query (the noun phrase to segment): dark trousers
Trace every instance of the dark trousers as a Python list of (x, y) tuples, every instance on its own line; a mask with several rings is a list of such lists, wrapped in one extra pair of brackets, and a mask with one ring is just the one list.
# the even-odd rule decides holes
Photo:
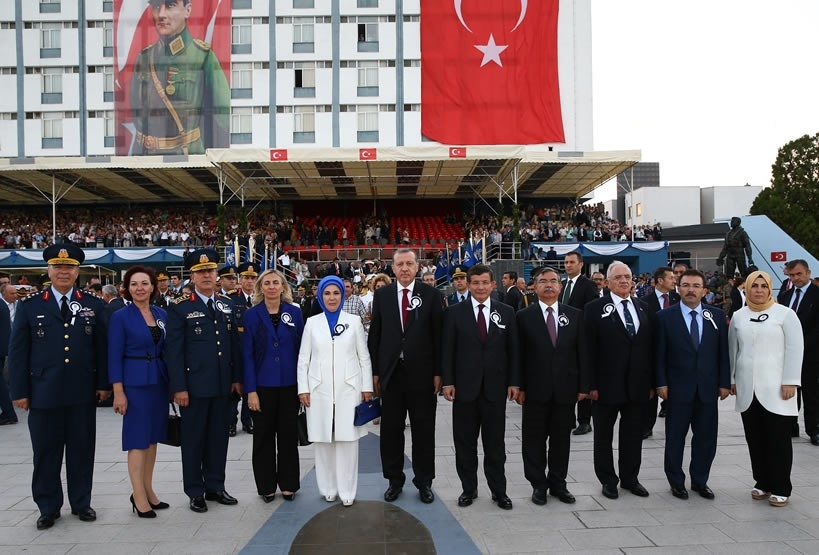
[(670, 485), (680, 487), (685, 485), (685, 474), (682, 469), (684, 448), (689, 427), (692, 431), (691, 450), (691, 459), (689, 469), (692, 487), (706, 486), (717, 447), (718, 418), (717, 400), (702, 402), (698, 397), (691, 402), (678, 402), (668, 401), (665, 425), (666, 435), (664, 462), (665, 472)]
[(252, 462), (257, 491), (261, 495), (275, 493), (277, 486), (283, 491), (296, 492), (299, 488), (299, 462), (297, 428), (297, 418), (299, 402), (296, 385), (286, 387), (257, 387), (261, 411), (254, 414), (255, 430), (253, 436)]
[[(232, 398), (234, 402), (233, 407), (234, 410), (232, 422), (237, 423), (241, 417), (241, 423), (243, 427), (254, 427), (254, 422), (252, 413), (248, 407), (247, 396), (246, 394), (242, 396), (234, 395)], [(241, 401), (241, 410), (239, 407), (239, 401)]]
[(2, 369), (4, 365), (5, 357), (0, 357), (0, 418), (16, 420), (17, 416), (13, 405), (10, 398), (9, 388), (6, 380), (2, 373)]
[(566, 480), (570, 451), (570, 433), (574, 418), (573, 404), (552, 402), (537, 402), (527, 399), (523, 406), (522, 417), (522, 456), (525, 477), (535, 489), (550, 489), (554, 492), (566, 490)]
[(478, 468), (478, 458), (477, 441), (480, 433), (484, 451), (484, 471), (489, 488), (496, 495), (506, 495), (506, 482), (504, 467), (506, 458), (504, 437), (505, 427), (505, 397), (498, 401), (490, 401), (480, 394), (474, 401), (460, 401), (456, 399), (453, 403), (453, 437), (456, 456), (456, 469), (464, 491), (476, 492), (478, 488), (477, 472)]
[(61, 478), (63, 457), (65, 453), (67, 485), (69, 504), (73, 510), (81, 510), (90, 506), (94, 463), (96, 428), (96, 404), (85, 403), (78, 405), (53, 409), (30, 409), (28, 423), (32, 443), (34, 468), (32, 480), (32, 492), (33, 498), (42, 514), (52, 514), (60, 510), (64, 502)]
[(590, 424), (592, 417), (592, 401), (589, 399), (585, 399), (576, 403), (577, 411), (577, 425), (586, 424)]
[[(801, 386), (798, 390), (797, 396), (800, 408), (804, 410), (805, 433), (811, 437), (819, 433), (819, 367), (813, 363), (802, 366)], [(798, 421), (796, 428), (798, 431)]]
[(642, 422), (645, 403), (629, 402), (618, 404), (602, 404), (596, 401), (593, 406), (594, 432), (594, 470), (601, 484), (616, 485), (618, 481), (618, 476), (614, 468), (612, 444), (614, 427), (618, 414), (620, 418), (619, 434), (619, 481), (625, 489), (637, 484), (641, 461), (642, 437)]
[(789, 497), (792, 491), (792, 486), (790, 478), (793, 456), (791, 430), (797, 417), (775, 414), (764, 408), (755, 397), (747, 410), (741, 413), (746, 440), (751, 460), (752, 470), (756, 488), (775, 495)]
[(191, 398), (188, 406), (181, 409), (181, 448), (184, 492), (191, 498), (201, 496), (206, 492), (219, 492), (224, 490), (225, 470), (229, 436), (228, 431), (231, 420), (231, 395), (207, 398)]
[(437, 405), (437, 397), (433, 392), (431, 382), (429, 389), (424, 391), (404, 391), (405, 372), (410, 371), (400, 362), (395, 370), (387, 389), (382, 390), (381, 398), (382, 408), (380, 446), (383, 476), (393, 485), (403, 486), (406, 477), (403, 471), (404, 463), (404, 437), (406, 417), (409, 413), (412, 442), (412, 466), (414, 474), (413, 482), (416, 487), (430, 486), (435, 476), (434, 456), (435, 440), (435, 420)]
[[(658, 413), (659, 397), (655, 395), (654, 397), (645, 404), (645, 409), (643, 421), (643, 428), (642, 428), (644, 435), (649, 432), (652, 432), (657, 420)], [(665, 406), (666, 401), (663, 401), (664, 405)]]

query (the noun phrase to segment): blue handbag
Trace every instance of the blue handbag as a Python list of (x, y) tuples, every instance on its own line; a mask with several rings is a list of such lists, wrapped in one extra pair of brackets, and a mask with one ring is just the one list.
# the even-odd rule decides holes
[(380, 397), (374, 397), (369, 401), (364, 401), (355, 407), (354, 424), (356, 426), (361, 426), (381, 416), (381, 412)]

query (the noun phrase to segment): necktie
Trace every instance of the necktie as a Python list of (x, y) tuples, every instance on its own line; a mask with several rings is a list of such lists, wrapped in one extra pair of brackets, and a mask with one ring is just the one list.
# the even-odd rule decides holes
[(403, 295), (401, 304), (402, 320), (402, 326), (405, 330), (406, 328), (408, 316), (409, 302), (409, 290), (405, 288), (403, 291)]
[(568, 304), (571, 296), (572, 290), (572, 280), (568, 279), (567, 278), (566, 287), (564, 291), (562, 301), (564, 304)]
[(629, 305), (628, 300), (623, 300), (622, 305), (627, 332), (630, 338), (633, 338), (636, 334), (636, 330), (632, 316), (629, 310)]
[(694, 310), (690, 311), (691, 320), (690, 333), (692, 342), (695, 350), (698, 350), (700, 342), (698, 321), (696, 317), (698, 313)]
[(795, 312), (797, 311), (800, 300), (801, 289), (796, 287), (795, 292), (793, 298), (793, 302), (791, 306), (791, 307)]
[(210, 316), (215, 319), (215, 315), (216, 317), (214, 306), (213, 299), (208, 299), (207, 306), (209, 310)]
[(69, 311), (68, 303), (67, 300), (66, 296), (63, 296), (61, 302), (61, 313), (64, 320), (64, 321), (68, 319)]
[(464, 296), (463, 295), (459, 295), (459, 302), (462, 302), (464, 300)]
[(669, 296), (667, 293), (663, 293), (662, 295), (663, 303), (663, 309), (669, 308)]
[(555, 321), (552, 307), (547, 307), (547, 314), (546, 323), (549, 335), (553, 346), (556, 346), (557, 333)]
[(478, 334), (481, 342), (486, 342), (488, 335), (487, 330), (487, 326), (485, 318), (483, 312), (484, 304), (478, 304), (478, 313), (477, 318)]

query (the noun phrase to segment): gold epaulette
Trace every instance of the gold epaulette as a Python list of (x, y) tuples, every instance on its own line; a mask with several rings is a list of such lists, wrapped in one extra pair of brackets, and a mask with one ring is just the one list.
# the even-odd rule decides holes
[(196, 46), (205, 51), (210, 51), (212, 46), (208, 43), (204, 41), (197, 38), (193, 38), (193, 41)]
[(18, 299), (19, 302), (24, 302), (28, 300), (33, 298), (42, 296), (47, 290), (43, 291), (39, 291), (28, 294), (27, 296), (21, 299)]
[(172, 303), (176, 305), (190, 299), (190, 297), (186, 295), (185, 295), (178, 297), (171, 300)]

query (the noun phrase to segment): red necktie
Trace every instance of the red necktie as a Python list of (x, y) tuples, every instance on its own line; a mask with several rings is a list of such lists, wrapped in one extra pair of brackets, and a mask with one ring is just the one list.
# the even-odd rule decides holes
[(663, 293), (662, 295), (663, 303), (663, 307), (664, 309), (669, 308), (669, 296), (667, 293)]
[(405, 331), (406, 328), (408, 316), (409, 302), (409, 291), (406, 287), (403, 291), (403, 295), (401, 304), (402, 318), (402, 326)]
[(482, 304), (478, 304), (478, 311), (477, 320), (478, 332), (481, 342), (486, 342), (488, 337), (486, 321), (483, 313), (484, 305)]
[(552, 307), (547, 307), (547, 315), (546, 322), (549, 335), (553, 346), (556, 346), (557, 333), (555, 321)]

